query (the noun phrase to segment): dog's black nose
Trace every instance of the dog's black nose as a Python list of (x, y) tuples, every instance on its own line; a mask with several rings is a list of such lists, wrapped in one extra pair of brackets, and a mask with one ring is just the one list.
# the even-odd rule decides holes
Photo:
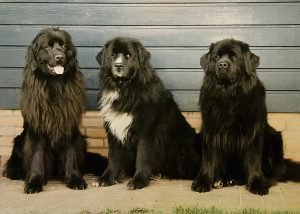
[(218, 66), (220, 69), (224, 69), (228, 68), (229, 64), (225, 62), (221, 62), (221, 64), (220, 62)]
[(122, 69), (123, 65), (124, 64), (118, 63), (117, 63), (114, 65), (117, 70), (120, 71)]
[(59, 62), (63, 62), (64, 60), (64, 56), (62, 55), (56, 55), (55, 58), (56, 61)]

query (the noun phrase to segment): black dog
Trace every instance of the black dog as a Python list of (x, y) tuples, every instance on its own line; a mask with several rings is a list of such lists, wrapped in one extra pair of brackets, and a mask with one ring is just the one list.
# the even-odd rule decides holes
[[(85, 88), (83, 76), (79, 69), (76, 57), (77, 53), (70, 36), (67, 32), (53, 28), (49, 28), (41, 31), (33, 41), (27, 52), (21, 96), (21, 109), (24, 120), (24, 129), (21, 135), (15, 138), (12, 154), (5, 167), (4, 172), (4, 176), (13, 179), (25, 179), (25, 193), (36, 193), (42, 191), (42, 185), (45, 185), (50, 177), (55, 175), (64, 180), (69, 188), (76, 189), (85, 189), (87, 185), (81, 174), (82, 172), (86, 154), (86, 141), (79, 131), (79, 127), (85, 105)], [(100, 173), (106, 166), (106, 159), (96, 154), (90, 154), (86, 160), (97, 162)], [(92, 168), (88, 165), (88, 169)]]
[(150, 54), (137, 39), (125, 38), (122, 37), (113, 39), (107, 42), (101, 52), (99, 52), (96, 58), (101, 66), (100, 81), (99, 108), (104, 120), (106, 130), (108, 134), (109, 150), (108, 167), (102, 175), (97, 181), (95, 185), (109, 186), (119, 181), (123, 175), (134, 176), (128, 183), (128, 189), (139, 189), (148, 185), (151, 175), (161, 174), (171, 178), (182, 178), (191, 179), (195, 177), (200, 163), (198, 149), (195, 142), (195, 131), (185, 120), (175, 102), (170, 92), (165, 89), (161, 81), (152, 67), (149, 62)]
[(271, 127), (267, 121), (267, 111), (265, 101), (265, 89), (262, 83), (258, 78), (256, 74), (256, 69), (259, 64), (259, 57), (250, 52), (248, 45), (240, 41), (230, 39), (211, 44), (209, 52), (202, 57), (200, 63), (204, 70), (205, 74), (200, 96), (200, 103), (203, 123), (202, 124), (201, 132), (203, 140), (202, 167), (195, 180), (191, 188), (196, 191), (203, 192), (210, 191), (214, 182), (222, 180), (226, 183), (231, 180), (238, 181), (246, 184), (249, 191), (261, 195), (267, 194), (272, 181), (278, 180), (284, 173), (285, 167), (283, 156), (283, 144), (281, 134)]

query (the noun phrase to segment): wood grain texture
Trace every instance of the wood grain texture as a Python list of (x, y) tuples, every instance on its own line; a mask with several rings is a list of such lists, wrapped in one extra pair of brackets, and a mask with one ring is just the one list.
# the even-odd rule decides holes
[[(158, 74), (167, 89), (172, 90), (199, 90), (202, 83), (203, 75), (203, 69), (157, 69)], [(274, 71), (267, 69), (258, 69), (257, 73), (259, 77), (263, 82), (267, 90), (274, 91), (287, 91), (300, 90), (300, 69), (278, 69)], [(22, 74), (23, 70), (20, 68), (0, 68), (0, 76), (2, 77), (0, 80), (0, 88), (20, 88), (22, 81)], [(98, 79), (99, 69), (81, 69), (85, 77), (86, 88), (96, 90), (100, 88)]]
[[(233, 38), (247, 42), (252, 46), (268, 47), (273, 46), (300, 46), (300, 25), (286, 26), (277, 25), (268, 26), (266, 26), (60, 26), (60, 29), (65, 30), (70, 33), (76, 46), (88, 47), (103, 46), (106, 41), (117, 36), (125, 36), (138, 38), (147, 47), (176, 47), (180, 46), (189, 47), (208, 47), (213, 42), (227, 38)], [(0, 45), (9, 46), (7, 45), (28, 46), (39, 31), (48, 26), (34, 25), (0, 25)]]
[[(152, 65), (156, 68), (200, 68), (200, 57), (204, 54), (208, 52), (208, 48), (196, 48), (174, 47), (169, 47), (167, 48), (161, 47), (155, 48), (147, 48), (151, 53), (151, 59)], [(270, 47), (266, 48), (252, 48), (251, 51), (260, 57), (260, 64), (259, 68), (272, 68), (276, 69), (283, 68), (300, 68), (300, 62), (299, 58), (300, 54), (300, 47)], [(26, 48), (24, 47), (6, 47), (2, 46), (0, 49), (0, 61), (1, 67), (23, 67), (25, 62)], [(95, 58), (97, 54), (101, 49), (101, 47), (93, 48), (77, 47), (79, 64), (81, 68), (98, 68), (99, 66)]]
[[(277, 92), (267, 91), (266, 101), (267, 103), (268, 112), (300, 112), (300, 92)], [(173, 94), (175, 100), (178, 104), (179, 108), (183, 111), (199, 111), (198, 101), (199, 97), (199, 91), (192, 91), (174, 90), (170, 90)], [(19, 109), (19, 103), (20, 89), (2, 88), (0, 91), (0, 103), (2, 103), (0, 109)], [(96, 97), (97, 97), (98, 90), (87, 90), (87, 102), (86, 106), (87, 110), (93, 110), (97, 109), (97, 101)]]
[[(152, 4), (163, 4), (167, 3), (168, 4), (189, 3), (193, 4), (212, 3), (230, 3), (234, 2), (241, 3), (250, 3), (248, 2), (255, 3), (266, 3), (264, 2), (270, 3), (274, 3), (291, 2), (290, 0), (246, 0), (248, 1), (242, 0), (197, 0), (199, 1), (191, 0), (47, 0), (47, 2), (52, 3), (96, 3), (100, 4), (104, 3), (107, 4), (118, 4), (116, 3), (129, 4), (136, 3), (143, 4), (147, 3), (147, 4), (151, 3)], [(37, 3), (44, 2), (46, 1), (40, 0), (1, 0), (0, 2), (7, 2), (11, 3), (13, 2), (18, 3), (22, 2), (20, 3), (36, 2)], [(293, 2), (299, 2), (299, 0), (294, 0)]]
[[(31, 24), (66, 25), (154, 25), (171, 25), (175, 26), (180, 25), (254, 25), (277, 24), (297, 24), (300, 19), (300, 10), (299, 3), (246, 3), (242, 4), (236, 3), (225, 3), (211, 4), (207, 3), (199, 4), (69, 4), (67, 3), (53, 4), (49, 8), (49, 3), (16, 3), (12, 4), (8, 3), (0, 3), (0, 19), (3, 24)], [(16, 14), (22, 18), (16, 19)]]
[(267, 103), (269, 112), (300, 112), (300, 38), (300, 0), (289, 1), (285, 0), (251, 0), (247, 1), (237, 0), (76, 0), (47, 0), (0, 0), (0, 108), (18, 108), (19, 96), (26, 50), (37, 33), (42, 29), (49, 26), (58, 26), (70, 33), (77, 48), (80, 67), (85, 76), (88, 98), (87, 109), (96, 110), (96, 98), (99, 88), (98, 76), (99, 66), (94, 57), (107, 40), (117, 36), (125, 36), (134, 37), (140, 40), (152, 54), (151, 63), (156, 69), (166, 88), (172, 91), (182, 111), (199, 111), (198, 102), (199, 90), (202, 83), (203, 72), (199, 64), (200, 57), (207, 52), (210, 43), (226, 38), (234, 38), (248, 43), (251, 47), (252, 52), (261, 57), (261, 63), (257, 71), (267, 90)]

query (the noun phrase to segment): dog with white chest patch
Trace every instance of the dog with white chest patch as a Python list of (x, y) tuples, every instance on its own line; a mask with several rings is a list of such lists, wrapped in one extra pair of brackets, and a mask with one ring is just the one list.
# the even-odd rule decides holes
[(132, 115), (131, 115), (127, 113), (120, 113), (113, 110), (112, 109), (112, 104), (117, 98), (118, 100), (119, 95), (117, 91), (112, 91), (114, 92), (104, 92), (100, 103), (101, 113), (104, 120), (104, 121), (109, 123), (109, 125), (111, 132), (115, 135), (117, 139), (119, 139), (121, 143), (123, 143), (127, 134), (130, 124), (131, 126), (132, 120)]
[(96, 58), (101, 67), (100, 78), (99, 109), (104, 121), (105, 128), (108, 134), (109, 152), (108, 159), (108, 166), (104, 173), (98, 178), (94, 184), (96, 186), (109, 186), (119, 182), (125, 176), (131, 176), (132, 178), (127, 185), (128, 189), (139, 189), (148, 185), (151, 176), (159, 174), (170, 178), (193, 179), (196, 175), (196, 170), (199, 166), (200, 160), (200, 146), (195, 141), (196, 137), (195, 130), (190, 126), (182, 115), (170, 92), (166, 90), (157, 74), (150, 64), (150, 54), (137, 39), (118, 37), (107, 42), (104, 47), (98, 54)]

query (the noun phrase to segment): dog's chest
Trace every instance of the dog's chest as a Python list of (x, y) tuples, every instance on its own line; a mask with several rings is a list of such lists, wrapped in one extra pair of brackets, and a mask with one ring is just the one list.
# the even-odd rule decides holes
[(118, 91), (107, 91), (109, 92), (104, 91), (99, 102), (100, 112), (102, 116), (104, 121), (108, 126), (110, 131), (121, 143), (125, 143), (126, 138), (131, 125), (133, 120), (133, 116), (131, 114), (124, 112), (119, 112), (113, 109), (112, 106), (113, 102), (119, 99), (119, 95)]

